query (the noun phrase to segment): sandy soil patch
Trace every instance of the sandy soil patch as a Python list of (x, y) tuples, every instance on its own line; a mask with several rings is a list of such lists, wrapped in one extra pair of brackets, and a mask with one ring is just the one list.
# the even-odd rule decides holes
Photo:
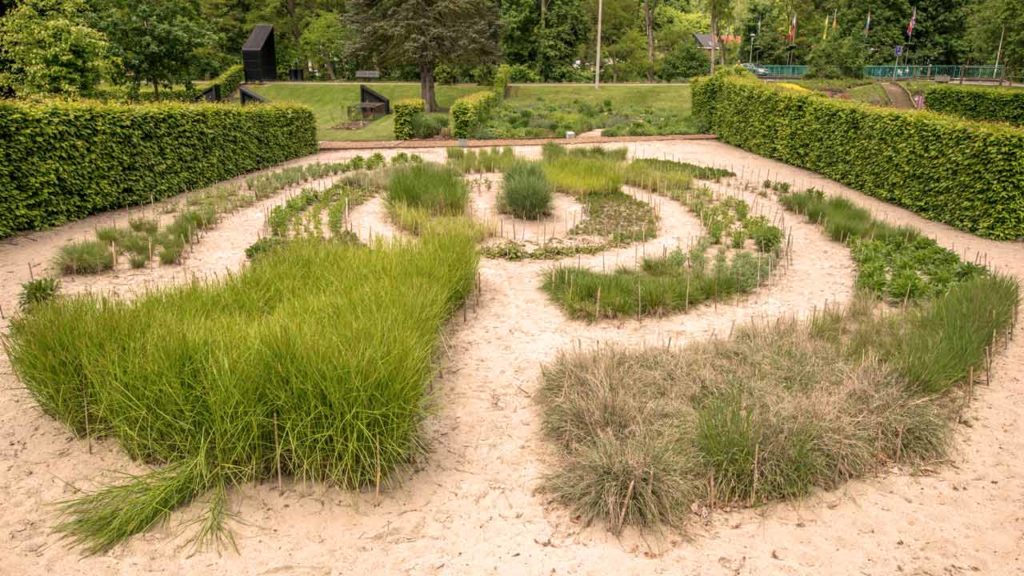
[[(80, 559), (49, 532), (55, 521), (51, 503), (124, 470), (138, 470), (112, 442), (86, 442), (73, 439), (63, 426), (42, 414), (11, 373), (5, 356), (0, 362), (0, 525), (0, 573), (22, 574), (226, 573), (231, 574), (715, 574), (1020, 574), (1024, 553), (1024, 350), (1020, 327), (1008, 350), (997, 358), (992, 387), (980, 389), (953, 463), (924, 475), (897, 474), (852, 483), (801, 501), (695, 519), (686, 535), (612, 537), (599, 527), (587, 529), (534, 491), (553, 458), (539, 432), (539, 411), (532, 398), (538, 386), (540, 366), (563, 348), (609, 343), (679, 345), (691, 340), (726, 335), (737, 322), (787, 314), (806, 315), (828, 303), (850, 299), (855, 271), (847, 249), (826, 239), (819, 229), (791, 216), (783, 222), (793, 241), (792, 260), (772, 283), (741, 299), (658, 319), (590, 324), (567, 319), (538, 288), (551, 263), (483, 260), (480, 267), (481, 289), (450, 327), (448, 361), (434, 385), (437, 407), (427, 426), (432, 452), (405, 484), (379, 497), (302, 484), (246, 486), (231, 497), (241, 522), (234, 525), (240, 552), (188, 551), (178, 525), (188, 514), (178, 515), (173, 526), (153, 530), (102, 556)], [(732, 169), (739, 176), (716, 186), (719, 192), (739, 195), (771, 218), (780, 213), (775, 202), (750, 193), (745, 185), (771, 179), (842, 195), (895, 223), (914, 225), (943, 245), (971, 255), (982, 252), (994, 266), (1024, 279), (1024, 244), (982, 240), (867, 197), (819, 176), (707, 140), (629, 144), (635, 156), (669, 158)], [(218, 273), (241, 266), (240, 251), (258, 236), (266, 206), (252, 207), (229, 217), (203, 240), (185, 266), (165, 273), (159, 269), (128, 276), (120, 272), (74, 289), (136, 290), (150, 281), (175, 282), (190, 274)], [(30, 263), (46, 263), (64, 241), (86, 235), (106, 215), (0, 243), (0, 305), (11, 311)], [(568, 260), (592, 268), (631, 265), (644, 254), (657, 254), (690, 241), (701, 232), (693, 217), (678, 203), (658, 198), (660, 234), (648, 243)], [(379, 234), (390, 228), (378, 199), (351, 210), (351, 227)], [(323, 162), (351, 157), (355, 152), (330, 152), (318, 156)], [(444, 150), (413, 151), (430, 160), (443, 161)], [(474, 206), (486, 212), (490, 198), (474, 198)], [(535, 158), (538, 146), (520, 151)]]

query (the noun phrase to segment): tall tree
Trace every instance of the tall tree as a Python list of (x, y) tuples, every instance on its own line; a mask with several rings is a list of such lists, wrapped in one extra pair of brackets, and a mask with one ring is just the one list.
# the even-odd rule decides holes
[(110, 63), (108, 43), (103, 34), (89, 26), (87, 6), (82, 0), (24, 0), (0, 20), (0, 61), (7, 62), (0, 74), (0, 85), (21, 95), (42, 94), (77, 96), (89, 93), (99, 84)]
[(312, 19), (301, 35), (300, 44), (304, 57), (310, 64), (318, 69), (322, 67), (326, 69), (329, 79), (333, 80), (337, 77), (335, 66), (343, 55), (351, 36), (340, 15), (326, 11), (321, 11), (317, 17)]
[(1024, 78), (1024, 12), (1021, 8), (1018, 0), (983, 0), (971, 9), (967, 28), (971, 52), (976, 62), (994, 64), (998, 53), (1001, 64), (1005, 64), (1008, 77)]
[(215, 44), (215, 38), (200, 15), (196, 2), (176, 0), (148, 0), (144, 3), (133, 0), (99, 0), (99, 27), (109, 38), (124, 72), (116, 79), (137, 89), (143, 83), (150, 84), (157, 94), (161, 86), (188, 83), (195, 78), (202, 62), (201, 49)]
[(655, 15), (658, 4), (658, 0), (643, 0), (642, 4), (643, 8), (644, 23), (644, 27), (646, 35), (648, 64), (647, 77), (648, 82), (654, 82), (655, 64)]
[(711, 73), (715, 72), (716, 49), (721, 57), (721, 62), (724, 66), (724, 52), (721, 51), (721, 42), (720, 27), (723, 20), (731, 17), (733, 8), (733, 0), (706, 0), (707, 9), (710, 17), (710, 23), (712, 40), (711, 59)]
[(434, 69), (438, 64), (467, 65), (490, 62), (498, 58), (498, 6), (491, 0), (352, 0), (348, 6), (351, 26), (359, 35), (352, 49), (353, 53), (362, 59), (374, 61), (382, 65), (415, 65), (418, 69), (422, 96), (429, 112), (438, 110), (435, 92)]

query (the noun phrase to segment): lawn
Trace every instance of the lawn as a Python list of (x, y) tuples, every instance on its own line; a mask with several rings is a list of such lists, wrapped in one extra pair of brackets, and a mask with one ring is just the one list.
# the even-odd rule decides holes
[[(552, 135), (569, 128), (579, 132), (607, 125), (592, 126), (595, 119), (614, 121), (622, 131), (634, 126), (633, 132), (695, 132), (689, 120), (691, 101), (689, 85), (670, 84), (660, 85), (605, 85), (596, 91), (591, 85), (562, 84), (558, 85), (527, 85), (513, 86), (503, 108), (514, 111), (527, 110), (532, 118), (554, 118), (538, 128)], [(319, 139), (353, 141), (393, 140), (393, 117), (387, 116), (357, 131), (335, 128), (345, 121), (347, 107), (359, 99), (359, 83), (274, 83), (260, 86), (250, 86), (254, 91), (274, 102), (287, 102), (305, 105), (312, 108), (317, 118)], [(371, 87), (392, 100), (419, 96), (418, 83), (372, 83)], [(475, 85), (437, 85), (438, 104), (443, 108), (450, 106), (458, 97), (487, 88)], [(495, 136), (517, 135), (511, 126), (498, 126)]]

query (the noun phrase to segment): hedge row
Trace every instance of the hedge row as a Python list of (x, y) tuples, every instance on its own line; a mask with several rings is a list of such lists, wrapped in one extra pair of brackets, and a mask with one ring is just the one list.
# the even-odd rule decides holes
[(987, 87), (943, 85), (936, 85), (925, 89), (925, 101), (928, 109), (938, 112), (955, 115), (974, 120), (1006, 122), (1024, 126), (1024, 90), (1020, 89)]
[(205, 88), (209, 88), (215, 86), (219, 86), (219, 94), (221, 99), (226, 99), (237, 90), (240, 85), (244, 82), (244, 65), (238, 64), (229, 68), (219, 76), (209, 83)]
[(693, 108), (703, 129), (716, 133), (720, 139), (758, 154), (810, 169), (885, 201), (903, 206), (921, 215), (979, 235), (999, 239), (1024, 238), (1024, 130), (995, 124), (980, 124), (934, 113), (887, 110), (862, 104), (780, 90), (756, 80), (720, 75), (695, 81), (693, 88)]
[(479, 126), (485, 123), (493, 109), (498, 105), (501, 99), (496, 92), (488, 90), (470, 94), (456, 100), (450, 109), (452, 130), (455, 138), (469, 138)]
[(147, 203), (317, 151), (315, 119), (310, 109), (295, 107), (165, 103), (137, 105), (119, 105), (78, 102), (35, 104), (5, 101), (0, 104), (0, 238), (24, 230), (42, 229), (111, 209)]
[(392, 104), (392, 111), (394, 115), (394, 135), (397, 140), (405, 140), (412, 139), (414, 135), (413, 122), (416, 115), (424, 112), (425, 108), (425, 101), (420, 98), (400, 99)]

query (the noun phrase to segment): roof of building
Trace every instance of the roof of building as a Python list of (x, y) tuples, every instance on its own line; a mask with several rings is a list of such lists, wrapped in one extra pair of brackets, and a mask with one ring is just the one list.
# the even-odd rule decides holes
[[(693, 36), (700, 47), (708, 50), (712, 49), (712, 44), (713, 42), (711, 34), (704, 34), (694, 33)], [(718, 35), (722, 43), (727, 44), (735, 44), (740, 42), (741, 40), (740, 36), (736, 35)], [(719, 46), (717, 43), (713, 46), (717, 49)]]
[(243, 52), (248, 51), (261, 51), (267, 40), (273, 33), (273, 26), (268, 24), (260, 24), (255, 26), (242, 48)]

